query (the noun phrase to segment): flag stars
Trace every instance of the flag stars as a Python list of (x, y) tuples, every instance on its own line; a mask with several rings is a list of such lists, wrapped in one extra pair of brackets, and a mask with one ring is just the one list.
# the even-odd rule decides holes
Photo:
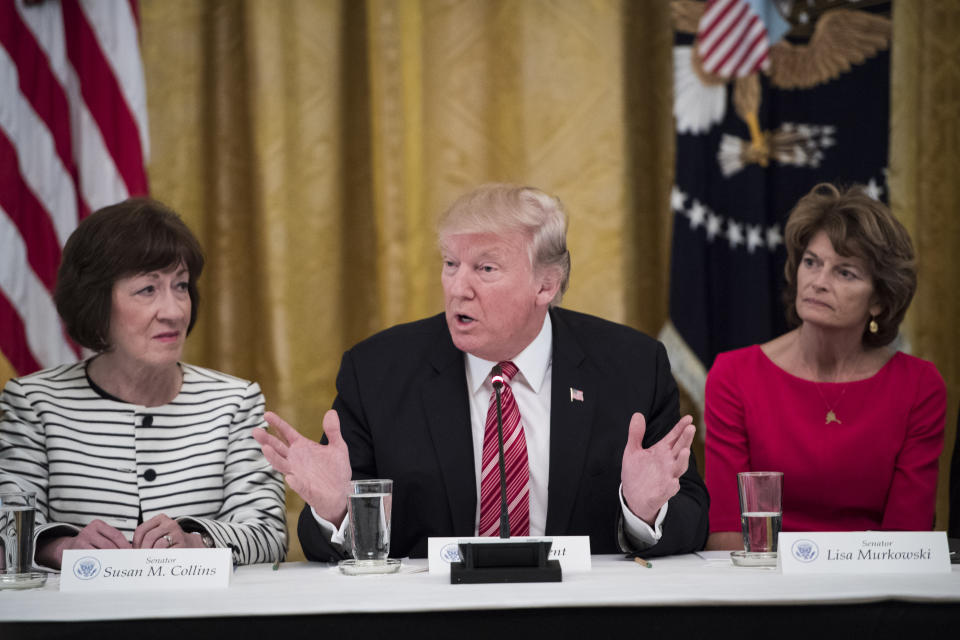
[[(768, 227), (764, 225), (724, 218), (711, 210), (707, 205), (687, 194), (686, 195), (675, 183), (670, 190), (671, 207), (678, 215), (688, 219), (690, 231), (703, 227), (707, 241), (712, 243), (718, 236), (722, 236), (729, 244), (732, 251), (743, 245), (750, 254), (755, 254), (758, 248), (765, 248), (773, 253), (784, 242), (778, 223)], [(684, 206), (687, 201), (691, 202), (688, 209)]]
[(879, 201), (883, 195), (884, 189), (878, 184), (874, 178), (871, 178), (867, 185), (865, 187), (865, 191), (868, 196), (875, 200)]
[(672, 188), (670, 198), (672, 210), (678, 212), (678, 213), (683, 211), (685, 206), (684, 204), (686, 197), (675, 184)]
[(694, 230), (703, 225), (706, 218), (707, 210), (698, 200), (694, 199), (688, 213), (690, 221), (690, 229)]
[(706, 228), (707, 238), (709, 242), (712, 242), (719, 233), (721, 229), (723, 220), (721, 216), (719, 216), (712, 212), (709, 212), (707, 217)]
[(738, 245), (743, 244), (744, 242), (743, 229), (743, 225), (730, 220), (727, 228), (726, 237), (729, 243), (731, 249), (736, 249)]
[(759, 225), (747, 225), (747, 234), (746, 245), (749, 253), (754, 253), (757, 248), (764, 245), (764, 241), (762, 235), (762, 227)]
[(768, 250), (773, 251), (776, 249), (777, 245), (782, 244), (783, 239), (779, 229), (778, 225), (773, 225), (767, 229), (766, 236), (766, 242)]

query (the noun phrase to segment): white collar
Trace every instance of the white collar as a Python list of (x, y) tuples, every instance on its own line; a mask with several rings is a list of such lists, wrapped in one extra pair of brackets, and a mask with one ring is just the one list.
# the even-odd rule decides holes
[[(552, 358), (552, 322), (548, 311), (545, 317), (541, 330), (532, 342), (512, 360), (526, 381), (535, 393), (539, 393)], [(476, 393), (487, 380), (492, 368), (497, 362), (487, 361), (471, 354), (465, 353), (466, 358), (467, 380), (471, 393)]]

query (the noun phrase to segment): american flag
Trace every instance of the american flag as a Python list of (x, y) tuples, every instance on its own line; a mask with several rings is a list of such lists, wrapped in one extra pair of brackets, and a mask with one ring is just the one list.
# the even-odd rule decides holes
[(698, 26), (697, 49), (704, 71), (725, 78), (744, 77), (768, 66), (768, 52), (771, 44), (779, 40), (789, 28), (789, 24), (780, 16), (771, 0), (709, 0)]
[(77, 359), (81, 354), (62, 329), (52, 298), (62, 247), (80, 220), (101, 207), (148, 191), (145, 164), (149, 152), (144, 77), (140, 54), (137, 0), (0, 0), (0, 350), (19, 375)]

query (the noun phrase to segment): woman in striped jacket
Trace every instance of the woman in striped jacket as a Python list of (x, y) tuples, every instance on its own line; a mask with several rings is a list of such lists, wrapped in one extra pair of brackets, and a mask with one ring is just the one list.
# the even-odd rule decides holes
[(104, 548), (230, 547), (237, 563), (275, 562), (287, 551), (283, 480), (269, 465), (251, 436), (253, 429), (264, 427), (264, 399), (258, 384), (180, 362), (184, 341), (196, 321), (198, 302), (197, 282), (205, 262), (198, 242), (177, 214), (154, 200), (133, 199), (97, 211), (80, 223), (65, 245), (55, 295), (58, 310), (72, 339), (97, 354), (82, 362), (48, 369), (8, 382), (0, 399), (0, 491), (23, 490), (37, 492), (36, 563), (57, 569), (65, 549)]

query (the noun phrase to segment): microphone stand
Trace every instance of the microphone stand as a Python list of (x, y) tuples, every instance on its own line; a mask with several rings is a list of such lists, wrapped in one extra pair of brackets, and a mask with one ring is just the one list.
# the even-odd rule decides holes
[(510, 528), (506, 488), (505, 469), (505, 458), (503, 446), (503, 435), (501, 395), (503, 383), (502, 370), (499, 364), (494, 366), (494, 374), (491, 381), (495, 391), (496, 401), (497, 430), (498, 442), (498, 457), (501, 501), (500, 526), (500, 539), (510, 539)]
[(501, 397), (503, 380), (501, 366), (495, 365), (491, 382), (495, 390), (501, 503), (500, 526), (500, 538), (482, 542), (463, 542), (459, 544), (461, 561), (451, 563), (451, 584), (542, 582), (559, 582), (563, 579), (559, 561), (548, 559), (552, 541), (535, 539), (511, 540), (506, 488)]

